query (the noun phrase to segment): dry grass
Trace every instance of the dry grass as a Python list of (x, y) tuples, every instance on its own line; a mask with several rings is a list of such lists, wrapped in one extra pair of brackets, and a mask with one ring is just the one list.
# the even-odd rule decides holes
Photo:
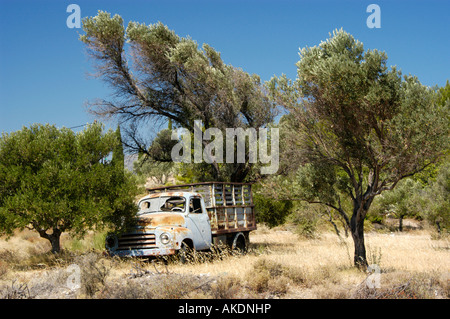
[[(434, 239), (427, 230), (417, 230), (401, 233), (382, 234), (374, 232), (366, 233), (366, 244), (369, 263), (378, 265), (381, 272), (379, 276), (379, 288), (371, 288), (365, 283), (369, 275), (352, 267), (353, 245), (351, 238), (340, 239), (333, 233), (324, 232), (314, 239), (304, 239), (285, 229), (268, 229), (262, 226), (251, 234), (250, 239), (252, 243), (248, 255), (238, 255), (213, 253), (200, 256), (190, 263), (184, 265), (174, 261), (164, 263), (161, 259), (148, 262), (132, 259), (113, 259), (104, 257), (99, 249), (86, 244), (101, 236), (93, 235), (81, 245), (66, 236), (62, 242), (68, 253), (56, 257), (47, 253), (46, 241), (29, 232), (18, 233), (9, 241), (0, 240), (0, 297), (9, 298), (308, 298), (448, 298), (450, 293), (449, 286), (450, 244), (448, 238)], [(66, 285), (69, 274), (67, 267), (72, 264), (79, 265), (81, 272), (80, 289), (71, 289)]]

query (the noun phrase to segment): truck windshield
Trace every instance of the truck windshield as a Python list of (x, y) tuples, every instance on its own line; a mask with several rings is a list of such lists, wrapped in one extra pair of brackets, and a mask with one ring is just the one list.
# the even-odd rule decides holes
[(143, 200), (139, 204), (139, 210), (138, 215), (143, 214), (157, 212), (185, 212), (185, 198), (177, 196), (162, 196), (160, 197), (151, 198)]

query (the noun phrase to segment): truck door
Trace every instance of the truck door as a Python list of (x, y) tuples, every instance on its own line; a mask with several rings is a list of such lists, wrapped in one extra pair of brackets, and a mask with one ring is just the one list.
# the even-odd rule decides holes
[(194, 247), (198, 250), (207, 249), (210, 247), (212, 239), (210, 221), (203, 202), (200, 197), (191, 197), (189, 204), (189, 210), (187, 222), (192, 225), (187, 226), (192, 230), (194, 237), (193, 239), (194, 243)]

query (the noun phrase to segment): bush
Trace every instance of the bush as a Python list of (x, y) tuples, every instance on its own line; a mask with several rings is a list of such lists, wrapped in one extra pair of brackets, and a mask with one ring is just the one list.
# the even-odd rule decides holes
[(318, 225), (320, 218), (320, 216), (314, 209), (310, 204), (306, 206), (302, 207), (295, 211), (291, 216), (290, 221), (296, 226), (295, 233), (302, 237), (311, 238), (315, 238), (317, 235)]
[(285, 222), (287, 216), (291, 213), (294, 206), (293, 202), (289, 200), (275, 200), (255, 190), (253, 194), (253, 199), (255, 206), (256, 216), (257, 222), (263, 223), (270, 227), (281, 225)]
[(241, 283), (240, 279), (234, 276), (227, 276), (225, 277), (221, 277), (216, 280), (216, 282), (211, 285), (209, 294), (215, 299), (228, 299), (235, 298), (241, 288)]
[(111, 270), (113, 265), (111, 261), (104, 258), (100, 255), (92, 252), (87, 254), (79, 256), (75, 258), (74, 263), (79, 266), (81, 271), (80, 275), (81, 283), (81, 287), (86, 295), (90, 297), (94, 296), (97, 292), (101, 292), (104, 288), (106, 284), (106, 280)]
[(64, 241), (63, 246), (64, 248), (77, 253), (85, 253), (91, 250), (101, 251), (105, 251), (105, 239), (108, 232), (106, 230), (101, 232), (88, 232), (85, 236), (81, 237), (77, 236), (70, 237)]
[(305, 273), (298, 268), (285, 266), (279, 263), (264, 258), (259, 260), (253, 265), (253, 269), (247, 274), (247, 283), (248, 287), (258, 293), (269, 293), (275, 295), (284, 295), (288, 290), (289, 285), (293, 283), (298, 284), (305, 282)]
[(437, 275), (432, 273), (418, 273), (411, 276), (407, 279), (393, 280), (388, 284), (383, 284), (381, 288), (368, 288), (364, 281), (354, 292), (353, 298), (364, 299), (427, 299), (444, 298), (448, 299), (450, 295), (450, 292), (446, 278), (441, 278)]

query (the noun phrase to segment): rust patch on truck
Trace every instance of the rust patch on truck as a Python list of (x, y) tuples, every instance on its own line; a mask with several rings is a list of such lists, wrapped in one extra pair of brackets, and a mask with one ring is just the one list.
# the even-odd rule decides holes
[(178, 227), (180, 228), (174, 228), (172, 231), (176, 234), (177, 234), (185, 236), (189, 234), (190, 230), (186, 228), (182, 227)]
[(169, 226), (182, 226), (185, 222), (184, 217), (178, 214), (168, 213), (151, 213), (139, 217), (138, 224), (140, 226), (150, 227)]
[(190, 230), (188, 228), (176, 226), (164, 226), (157, 228), (162, 232), (171, 232), (171, 233), (184, 235), (189, 234)]

